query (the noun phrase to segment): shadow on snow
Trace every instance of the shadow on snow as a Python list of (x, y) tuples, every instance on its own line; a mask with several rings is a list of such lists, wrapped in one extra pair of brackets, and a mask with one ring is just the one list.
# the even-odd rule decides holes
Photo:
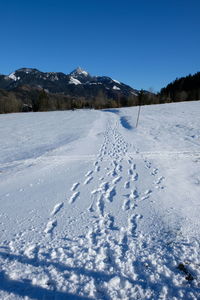
[[(130, 118), (127, 116), (123, 116), (121, 117), (120, 118), (120, 122), (122, 126), (126, 129), (130, 130), (134, 128), (130, 123), (128, 119)], [(120, 110), (116, 109), (105, 109), (102, 111), (113, 113), (118, 115), (120, 114)]]

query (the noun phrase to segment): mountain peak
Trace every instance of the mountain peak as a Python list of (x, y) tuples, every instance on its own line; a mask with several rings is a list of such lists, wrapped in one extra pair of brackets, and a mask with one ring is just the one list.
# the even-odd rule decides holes
[(28, 68), (22, 67), (24, 68), (21, 68), (15, 71), (16, 72), (20, 72), (31, 73), (40, 72), (38, 69), (34, 68)]
[(78, 67), (70, 73), (70, 75), (75, 76), (81, 76), (79, 75), (84, 76), (86, 77), (90, 74), (84, 70), (80, 67)]
[(137, 96), (138, 92), (130, 87), (118, 81), (106, 76), (92, 76), (86, 71), (80, 67), (78, 67), (69, 74), (65, 74), (60, 72), (43, 72), (34, 68), (22, 68), (17, 70), (11, 74), (7, 75), (0, 76), (0, 89), (5, 89), (9, 91), (14, 90), (19, 88), (20, 89), (24, 86), (29, 86), (30, 90), (36, 88), (36, 89), (41, 88), (47, 91), (51, 94), (60, 94), (75, 97), (83, 97), (83, 99), (94, 99), (100, 92), (104, 95), (106, 99), (114, 99), (114, 100), (120, 96), (128, 97), (133, 95)]

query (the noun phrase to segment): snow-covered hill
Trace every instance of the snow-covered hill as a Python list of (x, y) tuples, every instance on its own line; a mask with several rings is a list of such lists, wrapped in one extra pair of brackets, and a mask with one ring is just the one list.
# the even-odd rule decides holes
[(199, 299), (200, 283), (199, 237), (200, 231), (199, 223), (200, 207), (199, 203), (200, 185), (200, 102), (179, 103), (142, 107), (139, 126), (135, 129), (138, 107), (100, 111), (91, 110), (39, 113), (0, 115), (0, 134), (1, 138), (0, 157), (0, 265), (0, 299), (149, 299)]

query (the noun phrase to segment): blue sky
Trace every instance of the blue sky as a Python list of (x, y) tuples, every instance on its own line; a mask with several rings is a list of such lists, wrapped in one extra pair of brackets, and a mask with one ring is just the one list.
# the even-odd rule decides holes
[(200, 71), (200, 0), (194, 0), (90, 0), (1, 0), (0, 5), (0, 37), (1, 41), (0, 54), (0, 73), (7, 74), (21, 67), (34, 67), (42, 71), (59, 71), (68, 73), (79, 65), (93, 75), (106, 75), (128, 84), (137, 89), (147, 89), (152, 88), (157, 91), (168, 83), (176, 78)]

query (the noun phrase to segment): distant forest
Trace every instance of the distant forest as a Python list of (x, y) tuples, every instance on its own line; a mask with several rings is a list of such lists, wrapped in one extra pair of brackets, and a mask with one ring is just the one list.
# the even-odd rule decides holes
[(198, 73), (177, 79), (169, 84), (158, 93), (157, 94), (147, 91), (142, 90), (136, 95), (123, 96), (117, 93), (111, 98), (106, 95), (102, 89), (95, 95), (88, 97), (79, 97), (56, 93), (57, 94), (48, 93), (43, 89), (35, 88), (28, 86), (22, 86), (11, 91), (7, 91), (3, 89), (0, 89), (0, 113), (24, 112), (33, 111), (42, 111), (65, 110), (88, 108), (98, 109), (109, 108), (114, 108), (131, 106), (144, 105), (167, 103), (183, 101), (200, 100), (200, 71)]
[(171, 83), (161, 90), (159, 95), (161, 99), (164, 99), (175, 102), (178, 101), (200, 100), (200, 72), (198, 72), (198, 73), (177, 79)]
[(97, 94), (86, 97), (74, 96), (56, 93), (47, 93), (44, 89), (40, 89), (31, 87), (24, 87), (24, 86), (12, 91), (7, 91), (0, 88), (0, 113), (24, 112), (35, 111), (33, 112), (44, 111), (64, 110), (85, 109), (94, 109), (113, 108), (130, 106), (134, 106), (138, 105), (138, 96), (134, 95), (124, 96), (117, 93), (112, 97), (108, 97), (101, 89)]

